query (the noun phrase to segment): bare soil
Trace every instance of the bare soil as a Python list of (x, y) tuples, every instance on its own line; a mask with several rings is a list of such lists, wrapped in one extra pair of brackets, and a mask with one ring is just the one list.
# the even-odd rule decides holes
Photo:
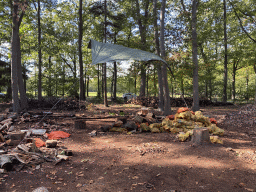
[[(84, 191), (98, 192), (149, 191), (165, 192), (176, 191), (187, 191), (191, 192), (210, 191), (230, 192), (231, 191), (256, 191), (256, 138), (255, 121), (256, 115), (252, 114), (239, 113), (241, 109), (236, 106), (228, 106), (223, 107), (210, 107), (202, 108), (203, 114), (216, 119), (219, 127), (225, 130), (224, 136), (222, 137), (224, 144), (206, 144), (199, 146), (193, 146), (191, 142), (179, 142), (175, 134), (167, 133), (137, 133), (129, 135), (125, 134), (109, 132), (103, 133), (99, 133), (94, 138), (87, 134), (94, 130), (100, 131), (100, 127), (112, 123), (117, 119), (98, 119), (86, 121), (86, 130), (74, 129), (74, 119), (70, 118), (60, 118), (56, 120), (52, 120), (56, 126), (58, 130), (62, 130), (72, 134), (69, 138), (61, 140), (61, 144), (73, 152), (73, 156), (68, 161), (64, 161), (56, 165), (45, 162), (39, 166), (32, 166), (18, 172), (16, 171), (0, 174), (0, 192), (23, 192), (27, 191), (30, 192), (39, 187), (46, 187), (50, 192), (61, 191), (65, 192)], [(135, 114), (142, 107), (133, 105), (112, 105), (107, 108), (101, 105), (96, 105), (96, 107), (80, 111), (53, 111), (53, 113), (66, 114), (74, 114), (89, 117), (118, 113), (122, 110), (127, 115)], [(15, 125), (17, 128), (28, 128), (33, 126), (36, 122), (29, 122)], [(176, 111), (177, 107), (172, 109)]]

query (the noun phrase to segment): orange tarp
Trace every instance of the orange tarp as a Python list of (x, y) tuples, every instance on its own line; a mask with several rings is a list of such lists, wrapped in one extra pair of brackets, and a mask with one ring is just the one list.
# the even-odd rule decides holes
[(61, 131), (54, 131), (49, 134), (46, 133), (46, 134), (48, 137), (48, 139), (52, 139), (56, 140), (57, 139), (68, 138), (71, 134)]
[(45, 142), (39, 138), (34, 138), (36, 147), (41, 147), (45, 146)]

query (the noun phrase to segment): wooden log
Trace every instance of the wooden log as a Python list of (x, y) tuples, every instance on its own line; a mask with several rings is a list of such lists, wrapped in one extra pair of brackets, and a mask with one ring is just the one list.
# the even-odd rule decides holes
[(46, 143), (46, 147), (49, 148), (55, 148), (57, 145), (57, 140), (47, 140)]
[(76, 120), (74, 125), (75, 127), (75, 129), (85, 129), (86, 127), (86, 121), (82, 120)]
[(192, 139), (193, 144), (199, 145), (205, 143), (210, 143), (210, 141), (209, 132), (207, 128), (196, 128), (193, 130), (193, 134)]

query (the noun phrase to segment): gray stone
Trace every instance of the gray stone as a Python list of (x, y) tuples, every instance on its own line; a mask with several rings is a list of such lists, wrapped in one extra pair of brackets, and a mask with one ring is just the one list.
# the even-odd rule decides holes
[(192, 142), (197, 145), (205, 143), (210, 143), (210, 139), (209, 132), (207, 128), (195, 128), (194, 130), (193, 128)]
[(97, 136), (97, 132), (98, 131), (94, 130), (90, 133), (89, 134), (91, 137), (96, 136)]
[(36, 189), (31, 192), (49, 192), (47, 188), (45, 187), (40, 187)]
[(143, 117), (142, 117), (138, 115), (137, 115), (134, 117), (134, 121), (140, 124), (143, 122)]
[(129, 121), (124, 125), (124, 129), (125, 128), (128, 130), (136, 130), (137, 128), (137, 126), (134, 121)]

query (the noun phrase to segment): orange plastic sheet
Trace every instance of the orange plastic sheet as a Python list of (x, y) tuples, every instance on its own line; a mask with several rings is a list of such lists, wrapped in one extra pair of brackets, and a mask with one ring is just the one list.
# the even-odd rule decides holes
[(34, 138), (36, 147), (41, 147), (45, 146), (45, 142), (39, 138)]
[(175, 119), (175, 115), (169, 115), (167, 116), (170, 120), (174, 120)]
[(57, 139), (68, 138), (71, 134), (61, 131), (53, 131), (49, 134), (46, 133), (46, 134), (48, 137), (48, 139), (52, 139), (56, 140)]
[(217, 122), (215, 118), (210, 118), (210, 122), (213, 124), (217, 124)]
[(177, 112), (177, 113), (181, 113), (187, 111), (189, 111), (189, 109), (185, 107), (182, 107), (178, 109)]

